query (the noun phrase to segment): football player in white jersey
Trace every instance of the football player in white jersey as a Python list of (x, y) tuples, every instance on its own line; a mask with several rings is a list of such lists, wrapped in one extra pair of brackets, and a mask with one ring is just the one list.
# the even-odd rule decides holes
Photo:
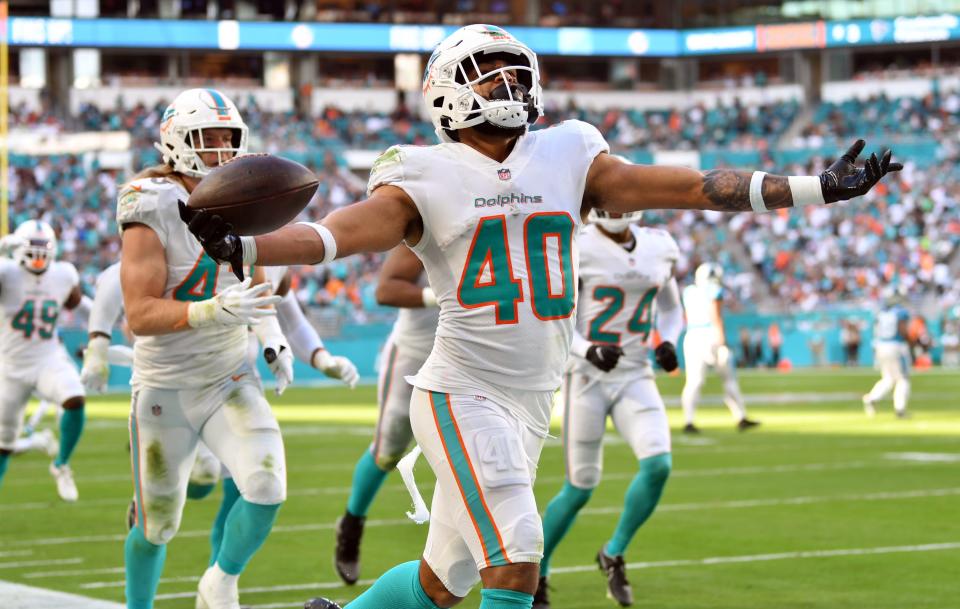
[(654, 352), (657, 362), (669, 373), (678, 367), (675, 346), (684, 324), (679, 292), (673, 273), (680, 252), (675, 240), (664, 230), (634, 225), (643, 212), (612, 214), (592, 208), (588, 215), (588, 225), (580, 237), (580, 286), (576, 328), (563, 386), (563, 442), (567, 481), (544, 511), (544, 556), (540, 566), (540, 579), (534, 603), (536, 609), (549, 609), (547, 582), (551, 556), (602, 479), (603, 441), (608, 416), (630, 446), (639, 462), (639, 471), (627, 489), (625, 505), (612, 537), (600, 547), (596, 560), (607, 578), (608, 594), (624, 607), (633, 603), (632, 589), (626, 579), (624, 553), (633, 536), (654, 511), (671, 470), (671, 437), (664, 404), (657, 387), (649, 358), (648, 345), (655, 318), (661, 341)]
[(693, 434), (701, 432), (695, 424), (695, 413), (708, 368), (714, 368), (723, 379), (724, 401), (734, 418), (737, 428), (742, 431), (756, 427), (760, 423), (747, 417), (745, 405), (736, 376), (734, 365), (726, 339), (721, 312), (723, 296), (722, 277), (722, 267), (713, 263), (703, 263), (695, 271), (694, 284), (686, 287), (681, 294), (686, 313), (687, 329), (683, 345), (685, 373), (685, 384), (681, 394), (681, 404), (685, 419), (684, 432)]
[[(409, 413), (414, 436), (437, 477), (427, 541), (422, 558), (392, 568), (347, 607), (351, 609), (449, 607), (460, 601), (479, 580), (483, 582), (481, 609), (530, 608), (538, 582), (543, 533), (533, 491), (534, 473), (573, 336), (578, 264), (577, 235), (583, 218), (593, 206), (614, 213), (660, 208), (759, 211), (847, 199), (867, 192), (887, 171), (900, 169), (886, 154), (857, 169), (853, 161), (865, 144), (860, 140), (820, 177), (790, 177), (723, 169), (702, 173), (688, 168), (629, 165), (612, 158), (600, 132), (589, 124), (571, 120), (546, 130), (526, 132), (543, 111), (536, 54), (502, 28), (486, 24), (462, 27), (440, 43), (428, 62), (423, 85), (424, 101), (443, 144), (431, 146), (392, 146), (372, 168), (367, 199), (331, 213), (321, 224), (301, 223), (259, 236), (238, 236), (217, 214), (180, 207), (183, 219), (213, 257), (241, 270), (247, 264), (274, 265), (324, 262), (359, 252), (389, 250), (404, 241), (422, 261), (441, 309), (433, 351), (415, 378)], [(313, 599), (312, 608), (337, 606), (326, 599)]]
[(65, 410), (60, 422), (61, 439), (58, 454), (48, 469), (55, 480), (59, 497), (71, 503), (79, 498), (69, 461), (82, 435), (85, 419), (85, 397), (77, 369), (59, 340), (56, 325), (61, 308), (72, 309), (81, 303), (78, 272), (71, 263), (56, 260), (57, 242), (54, 230), (47, 222), (31, 220), (21, 224), (11, 236), (6, 237), (4, 247), (13, 251), (13, 258), (0, 258), (0, 304), (4, 320), (0, 328), (0, 460), (0, 483), (19, 436), (25, 410), (31, 395), (35, 392), (42, 398), (58, 404)]
[[(120, 345), (110, 345), (111, 331), (122, 315), (123, 305), (120, 278), (120, 262), (105, 269), (98, 277), (88, 323), (89, 339), (85, 350), (81, 377), (87, 390), (93, 393), (101, 393), (105, 390), (111, 365), (132, 365), (132, 359), (124, 362)], [(355, 365), (345, 357), (329, 355), (312, 325), (306, 319), (290, 287), (290, 274), (285, 267), (268, 267), (264, 269), (265, 279), (274, 287), (273, 292), (284, 298), (277, 306), (278, 320), (295, 356), (333, 378), (340, 379), (351, 388), (355, 386), (358, 376)], [(198, 445), (197, 456), (191, 470), (186, 494), (189, 499), (202, 499), (212, 493), (219, 479), (223, 478), (223, 494), (220, 506), (211, 531), (211, 567), (217, 559), (227, 517), (240, 494), (232, 476), (201, 440)], [(128, 529), (136, 525), (136, 499), (128, 507), (127, 518)], [(256, 367), (256, 359), (261, 356), (258, 342), (254, 336), (255, 347), (249, 353), (251, 367)], [(277, 378), (278, 390), (282, 388), (290, 379)]]
[(910, 391), (910, 354), (908, 340), (909, 313), (904, 306), (906, 295), (904, 291), (893, 289), (886, 294), (883, 309), (876, 314), (873, 339), (875, 366), (881, 373), (881, 377), (869, 392), (863, 396), (862, 401), (866, 415), (873, 418), (876, 414), (875, 402), (884, 399), (892, 390), (894, 410), (897, 418), (905, 418), (909, 417), (907, 409)]
[(178, 218), (177, 201), (184, 201), (210, 169), (246, 151), (247, 128), (233, 103), (215, 89), (190, 89), (178, 95), (165, 111), (160, 124), (160, 150), (163, 162), (138, 174), (118, 195), (117, 221), (122, 231), (121, 283), (128, 326), (135, 336), (130, 436), (137, 519), (126, 540), (126, 600), (128, 609), (151, 609), (165, 558), (165, 548), (179, 527), (191, 471), (201, 439), (233, 475), (240, 493), (227, 518), (217, 560), (200, 579), (196, 606), (200, 609), (238, 608), (238, 577), (268, 535), (286, 493), (285, 455), (280, 429), (247, 358), (247, 326), (253, 325), (267, 354), (271, 351), (274, 376), (292, 378), (292, 355), (272, 309), (282, 298), (266, 295), (270, 288), (261, 271), (254, 273), (255, 287), (211, 260)]
[(413, 438), (409, 415), (410, 399), (413, 388), (405, 379), (416, 375), (432, 350), (439, 316), (436, 298), (428, 284), (422, 262), (407, 247), (400, 245), (390, 253), (380, 270), (376, 292), (377, 301), (383, 305), (399, 307), (400, 311), (391, 333), (382, 349), (378, 387), (379, 414), (373, 441), (355, 466), (351, 491), (344, 515), (337, 521), (334, 566), (340, 578), (349, 585), (355, 584), (360, 574), (360, 544), (367, 512), (385, 478), (397, 465)]

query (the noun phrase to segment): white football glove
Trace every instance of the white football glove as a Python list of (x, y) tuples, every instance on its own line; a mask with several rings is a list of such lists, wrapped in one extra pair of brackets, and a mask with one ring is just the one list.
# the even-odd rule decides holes
[(110, 346), (110, 340), (102, 335), (90, 339), (83, 354), (83, 363), (80, 375), (81, 382), (88, 393), (99, 394), (104, 392), (109, 375), (108, 351)]
[(294, 362), (294, 357), (291, 349), (285, 344), (277, 342), (269, 341), (264, 345), (263, 352), (264, 358), (271, 372), (274, 376), (276, 381), (275, 391), (278, 396), (282, 394), (288, 386), (292, 383), (294, 376), (293, 368)]
[(319, 349), (313, 356), (311, 364), (330, 378), (338, 379), (351, 388), (355, 387), (359, 379), (359, 375), (356, 367), (348, 358), (341, 356), (333, 356), (325, 349)]
[(12, 233), (0, 238), (0, 256), (12, 257), (15, 250), (25, 244), (24, 239), (18, 235)]
[(716, 359), (718, 367), (726, 368), (730, 362), (731, 355), (730, 351), (726, 344), (722, 344), (716, 347)]
[(278, 304), (283, 298), (275, 295), (262, 295), (271, 290), (270, 283), (260, 283), (250, 288), (251, 278), (247, 277), (243, 282), (229, 287), (210, 299), (191, 303), (188, 308), (187, 322), (191, 328), (198, 328), (219, 325), (225, 326), (242, 325), (256, 325), (262, 318), (276, 315), (276, 310), (271, 306)]

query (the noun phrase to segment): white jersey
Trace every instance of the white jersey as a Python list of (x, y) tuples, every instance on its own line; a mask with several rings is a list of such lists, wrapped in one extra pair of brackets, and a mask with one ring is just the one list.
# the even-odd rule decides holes
[(719, 284), (711, 282), (704, 285), (690, 285), (683, 289), (682, 299), (687, 321), (688, 332), (705, 333), (718, 332), (714, 317), (715, 303), (723, 298), (723, 289)]
[(33, 371), (55, 355), (65, 351), (58, 339), (57, 319), (63, 305), (72, 291), (79, 283), (78, 273), (72, 264), (62, 261), (53, 261), (44, 273), (34, 274), (13, 260), (0, 257), (0, 304), (3, 314), (2, 328), (0, 332), (0, 365), (8, 376), (14, 375), (18, 370)]
[[(156, 233), (166, 251), (167, 275), (163, 297), (183, 301), (199, 301), (208, 299), (224, 289), (239, 282), (227, 265), (218, 265), (204, 253), (198, 241), (192, 236), (179, 216), (177, 200), (186, 201), (189, 195), (179, 183), (161, 178), (135, 180), (123, 189), (118, 198), (117, 222), (119, 226), (135, 223), (146, 225)], [(133, 385), (158, 388), (196, 388), (216, 383), (238, 369), (245, 361), (247, 342), (245, 326), (211, 326), (206, 328), (191, 329), (160, 335), (138, 337), (134, 347)]]
[(110, 336), (113, 328), (122, 315), (123, 309), (123, 300), (120, 277), (120, 261), (105, 269), (97, 278), (94, 298), (88, 321), (88, 332), (99, 332)]
[[(432, 350), (439, 320), (439, 307), (422, 307), (420, 308), (401, 308), (392, 331), (392, 337), (394, 344), (414, 356), (420, 355), (424, 360)], [(421, 272), (417, 282), (420, 287), (429, 287), (425, 272)]]
[(664, 230), (649, 227), (629, 226), (637, 245), (630, 251), (603, 234), (595, 224), (587, 225), (580, 237), (580, 289), (577, 317), (577, 332), (591, 343), (617, 344), (625, 350), (615, 369), (605, 374), (581, 357), (571, 356), (569, 369), (605, 380), (620, 380), (624, 377), (636, 378), (653, 376), (648, 354), (649, 338), (654, 328), (655, 304), (657, 293), (673, 277), (673, 270), (679, 257), (679, 249), (674, 239)]
[[(455, 393), (489, 393), (494, 397), (507, 397), (516, 391), (553, 392), (559, 385), (572, 340), (576, 300), (578, 257), (576, 238), (581, 222), (580, 213), (587, 173), (595, 157), (609, 148), (597, 128), (579, 121), (567, 121), (552, 128), (531, 132), (519, 138), (508, 158), (502, 164), (461, 143), (449, 143), (423, 147), (393, 146), (377, 160), (372, 170), (369, 191), (386, 184), (402, 188), (417, 205), (425, 230), (419, 242), (411, 247), (423, 263), (441, 308), (434, 350), (413, 382), (422, 389)], [(548, 428), (551, 400), (537, 397), (530, 406), (516, 407), (518, 418), (539, 430)]]

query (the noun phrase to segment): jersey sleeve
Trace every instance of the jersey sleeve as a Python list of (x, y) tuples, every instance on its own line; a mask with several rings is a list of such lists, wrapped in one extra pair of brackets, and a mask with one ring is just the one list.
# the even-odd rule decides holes
[(710, 284), (704, 287), (704, 291), (705, 295), (708, 300), (713, 301), (722, 300), (723, 296), (723, 289), (720, 285), (714, 284)]
[(121, 316), (123, 303), (120, 279), (120, 263), (115, 263), (102, 272), (96, 281), (96, 291), (89, 317), (88, 326), (88, 332), (97, 332), (110, 335), (113, 327)]
[(585, 153), (585, 157), (591, 162), (598, 155), (604, 152), (609, 153), (609, 145), (598, 129), (594, 126), (588, 123), (577, 120), (570, 120), (565, 123), (572, 129), (578, 132), (580, 135)]
[(63, 269), (64, 279), (64, 283), (72, 288), (79, 286), (80, 282), (79, 274), (75, 266), (70, 263), (65, 263)]
[(371, 195), (378, 187), (385, 185), (394, 185), (402, 187), (404, 180), (404, 173), (403, 160), (404, 154), (400, 146), (396, 145), (389, 148), (374, 161), (371, 171), (367, 189), (367, 196)]
[(151, 182), (147, 180), (139, 180), (126, 186), (119, 194), (117, 208), (117, 224), (122, 232), (127, 224), (143, 224), (150, 228), (157, 234), (166, 249), (167, 243), (167, 233), (161, 210), (166, 189), (158, 188)]

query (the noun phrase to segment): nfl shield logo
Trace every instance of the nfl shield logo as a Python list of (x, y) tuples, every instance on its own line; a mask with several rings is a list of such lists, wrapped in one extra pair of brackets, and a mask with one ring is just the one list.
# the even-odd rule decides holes
[(511, 171), (507, 168), (503, 168), (498, 170), (498, 175), (499, 179), (503, 181), (507, 181), (511, 179)]
[(151, 407), (151, 411), (154, 416), (160, 416), (162, 412), (162, 408), (160, 405), (156, 404)]

